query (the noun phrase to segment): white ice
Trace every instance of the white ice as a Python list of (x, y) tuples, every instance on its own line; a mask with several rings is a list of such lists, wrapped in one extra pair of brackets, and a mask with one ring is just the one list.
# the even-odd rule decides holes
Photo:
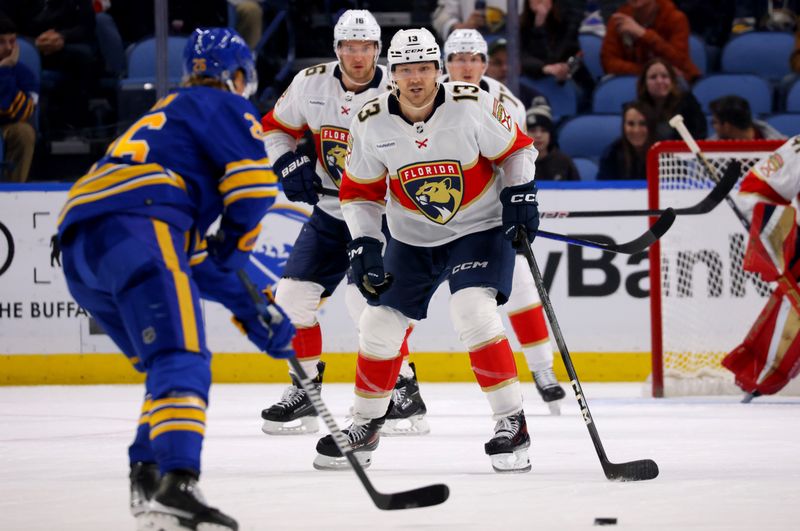
[[(561, 417), (551, 417), (530, 384), (525, 384), (527, 421), (532, 434), (532, 473), (505, 476), (493, 473), (482, 446), (493, 431), (487, 404), (476, 384), (422, 384), (422, 393), (429, 407), (430, 436), (382, 439), (368, 474), (379, 491), (392, 492), (444, 481), (452, 492), (446, 504), (430, 508), (385, 512), (374, 507), (352, 471), (322, 472), (311, 468), (318, 436), (270, 437), (260, 432), (259, 411), (279, 397), (283, 385), (215, 385), (212, 390), (201, 484), (208, 500), (238, 519), (242, 530), (338, 529), (349, 530), (402, 529), (506, 529), (567, 531), (593, 528), (594, 517), (617, 517), (619, 530), (800, 530), (800, 456), (800, 398), (761, 398), (746, 406), (736, 398), (642, 399), (640, 384), (585, 384), (584, 390), (608, 456), (614, 463), (650, 457), (660, 465), (660, 477), (646, 482), (623, 483), (606, 481), (573, 396), (569, 392)], [(0, 527), (3, 531), (135, 529), (127, 510), (127, 454), (140, 404), (140, 386), (0, 387)], [(330, 384), (324, 387), (324, 399), (342, 424), (350, 404), (352, 385)]]

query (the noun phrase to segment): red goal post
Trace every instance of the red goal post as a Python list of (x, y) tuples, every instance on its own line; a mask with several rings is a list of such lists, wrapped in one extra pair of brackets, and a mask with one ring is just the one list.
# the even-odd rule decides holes
[[(753, 275), (742, 270), (741, 264), (747, 239), (746, 231), (727, 203), (723, 201), (711, 212), (703, 215), (679, 216), (672, 228), (649, 250), (651, 296), (650, 301), (651, 314), (652, 392), (653, 397), (739, 393), (731, 374), (720, 365), (721, 358), (741, 342), (764, 304), (771, 287)], [(697, 203), (714, 185), (705, 170), (683, 141), (664, 141), (656, 144), (649, 150), (647, 160), (648, 208), (682, 207)], [(740, 160), (743, 174), (754, 164), (785, 142), (780, 140), (758, 141), (698, 141), (699, 147), (720, 177), (729, 160)], [(736, 199), (737, 185), (730, 197)]]

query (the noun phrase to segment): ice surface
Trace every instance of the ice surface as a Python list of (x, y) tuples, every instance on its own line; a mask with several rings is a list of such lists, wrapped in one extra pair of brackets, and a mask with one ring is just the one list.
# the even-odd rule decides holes
[[(800, 506), (795, 502), (800, 489), (800, 398), (760, 398), (750, 405), (738, 404), (738, 397), (662, 399), (642, 399), (640, 384), (585, 384), (584, 389), (609, 458), (615, 462), (652, 457), (662, 469), (657, 479), (634, 484), (606, 481), (571, 392), (564, 402), (562, 417), (551, 417), (530, 383), (524, 385), (529, 429), (532, 433), (532, 473), (517, 475), (494, 474), (482, 448), (493, 428), (485, 399), (476, 384), (422, 384), (422, 394), (428, 405), (431, 434), (423, 437), (383, 438), (368, 474), (378, 489), (388, 493), (443, 481), (451, 487), (451, 498), (443, 506), (386, 513), (375, 508), (352, 472), (321, 472), (311, 468), (317, 436), (267, 436), (261, 433), (259, 412), (280, 397), (283, 385), (215, 385), (212, 392), (201, 484), (209, 501), (237, 518), (243, 530), (337, 529), (358, 530), (393, 529), (510, 529), (567, 531), (593, 528), (594, 517), (617, 517), (619, 530), (800, 530)], [(3, 531), (135, 529), (127, 508), (127, 446), (132, 438), (142, 393), (140, 386), (96, 386), (88, 387), (0, 387), (0, 527)], [(328, 384), (323, 388), (324, 399), (342, 424), (351, 402), (352, 385)]]

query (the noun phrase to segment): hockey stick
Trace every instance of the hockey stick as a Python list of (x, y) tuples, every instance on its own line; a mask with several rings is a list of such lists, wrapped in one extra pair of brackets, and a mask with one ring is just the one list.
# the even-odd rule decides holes
[(635, 254), (645, 250), (668, 231), (675, 220), (675, 212), (670, 207), (663, 212), (652, 226), (641, 235), (631, 241), (619, 244), (604, 242), (598, 242), (564, 235), (537, 229), (536, 236), (563, 242), (570, 244), (599, 249), (605, 251), (622, 254)]
[[(721, 182), (714, 169), (704, 155), (693, 137), (685, 125), (682, 115), (679, 114), (674, 116), (669, 120), (669, 124), (676, 130), (706, 171), (711, 180), (718, 183)], [(750, 227), (750, 223), (748, 219), (738, 207), (733, 199), (726, 194), (724, 198), (727, 203), (744, 227), (749, 233)], [(729, 176), (729, 173), (737, 173), (737, 178), (741, 176), (741, 166), (739, 162), (734, 160), (729, 163), (722, 180)]]
[[(444, 484), (436, 484), (401, 492), (386, 494), (376, 490), (369, 479), (363, 467), (354, 454), (346, 436), (342, 432), (305, 371), (295, 356), (291, 356), (288, 360), (301, 385), (308, 395), (316, 412), (324, 421), (342, 455), (346, 457), (364, 487), (374, 503), (381, 510), (394, 510), (433, 506), (445, 502), (449, 496), (449, 487)], [(257, 309), (264, 319), (271, 320), (267, 305), (258, 289), (243, 270), (238, 270), (237, 275), (247, 291)]]
[[(656, 212), (659, 217), (655, 223), (644, 233), (633, 240), (620, 244), (605, 242), (598, 242), (541, 230), (537, 230), (537, 236), (570, 244), (621, 254), (634, 254), (645, 250), (663, 235), (671, 226), (675, 219), (675, 211), (670, 208)], [(338, 196), (338, 192), (325, 188), (317, 189), (321, 195), (334, 195)]]
[(659, 472), (657, 464), (652, 459), (645, 459), (621, 463), (613, 463), (609, 461), (604, 449), (576, 372), (546, 289), (524, 229), (520, 229), (517, 234), (517, 239), (531, 270), (543, 306), (560, 352), (579, 406), (605, 475), (609, 480), (632, 481), (648, 480), (657, 477)]
[[(698, 215), (710, 212), (723, 200), (734, 187), (740, 176), (740, 166), (729, 164), (723, 176), (707, 196), (693, 206), (681, 208), (673, 208), (675, 215)], [(662, 209), (641, 209), (639, 210), (579, 211), (564, 211), (540, 212), (540, 218), (585, 218), (608, 217), (647, 216), (658, 216), (666, 211)]]

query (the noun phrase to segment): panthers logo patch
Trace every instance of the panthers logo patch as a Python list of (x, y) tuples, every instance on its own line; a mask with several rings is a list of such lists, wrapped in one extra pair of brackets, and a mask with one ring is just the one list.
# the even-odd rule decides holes
[(348, 152), (349, 132), (347, 129), (331, 126), (323, 126), (320, 131), (320, 149), (323, 160), (323, 165), (329, 175), (338, 188), (340, 185), (345, 165), (345, 160)]
[(429, 219), (439, 224), (445, 225), (455, 214), (461, 206), (464, 187), (463, 175), (460, 162), (456, 161), (439, 161), (419, 163), (403, 167), (398, 170), (398, 176), (404, 191), (418, 209)]

